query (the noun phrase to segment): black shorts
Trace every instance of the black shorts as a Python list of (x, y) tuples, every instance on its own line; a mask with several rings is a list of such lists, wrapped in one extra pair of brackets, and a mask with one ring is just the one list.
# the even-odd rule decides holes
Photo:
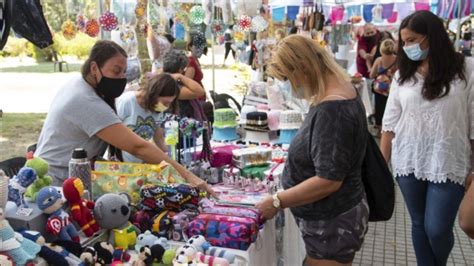
[(342, 263), (349, 263), (353, 261), (355, 254), (361, 247), (363, 243), (365, 235), (368, 229), (369, 210), (367, 201), (365, 197), (359, 203), (351, 209), (331, 219), (325, 220), (316, 220), (312, 221), (304, 220), (300, 218), (295, 218), (302, 234), (307, 254), (311, 259), (326, 260), (333, 260)]

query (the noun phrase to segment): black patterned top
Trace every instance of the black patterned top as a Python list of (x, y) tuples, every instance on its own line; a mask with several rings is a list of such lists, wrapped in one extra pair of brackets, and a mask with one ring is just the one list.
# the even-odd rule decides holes
[(323, 102), (311, 108), (301, 127), (290, 145), (288, 158), (283, 174), (282, 182), (285, 189), (290, 188), (312, 177), (316, 176), (327, 179), (343, 181), (342, 185), (339, 190), (325, 198), (313, 203), (290, 209), (295, 216), (308, 220), (330, 219), (350, 209), (360, 202), (364, 194), (364, 190), (361, 178), (361, 166), (365, 152), (368, 133), (365, 109), (359, 97), (353, 99), (329, 101)]

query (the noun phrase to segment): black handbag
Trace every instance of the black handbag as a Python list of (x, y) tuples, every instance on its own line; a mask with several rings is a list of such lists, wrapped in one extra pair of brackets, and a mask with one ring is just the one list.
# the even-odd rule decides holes
[(378, 221), (388, 221), (392, 216), (395, 205), (395, 186), (393, 177), (385, 160), (379, 148), (372, 135), (368, 133), (366, 152), (363, 162), (361, 175), (366, 194), (370, 212), (369, 217), (369, 221), (375, 222)]

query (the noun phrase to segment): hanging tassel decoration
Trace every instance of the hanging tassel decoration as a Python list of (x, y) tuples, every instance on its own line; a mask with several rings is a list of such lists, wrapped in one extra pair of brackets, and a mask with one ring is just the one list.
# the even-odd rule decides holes
[(63, 23), (61, 27), (62, 33), (65, 39), (67, 40), (71, 40), (75, 38), (77, 31), (75, 23), (68, 19), (68, 20)]
[(244, 32), (248, 32), (251, 28), (252, 24), (252, 18), (246, 15), (242, 15), (239, 20), (238, 22), (238, 26), (240, 30)]
[(87, 21), (85, 29), (85, 33), (91, 37), (97, 37), (100, 31), (100, 27), (99, 22), (95, 19), (89, 19), (91, 20)]
[(192, 7), (190, 11), (190, 15), (189, 20), (192, 24), (194, 24), (198, 25), (203, 23), (205, 18), (205, 10), (199, 5), (195, 5), (197, 6)]

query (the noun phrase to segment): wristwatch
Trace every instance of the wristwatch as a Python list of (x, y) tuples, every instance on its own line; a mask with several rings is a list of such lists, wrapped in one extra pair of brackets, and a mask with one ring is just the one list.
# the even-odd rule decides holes
[(276, 209), (280, 209), (281, 205), (280, 200), (278, 197), (278, 193), (276, 193), (272, 196), (273, 200), (273, 205)]

